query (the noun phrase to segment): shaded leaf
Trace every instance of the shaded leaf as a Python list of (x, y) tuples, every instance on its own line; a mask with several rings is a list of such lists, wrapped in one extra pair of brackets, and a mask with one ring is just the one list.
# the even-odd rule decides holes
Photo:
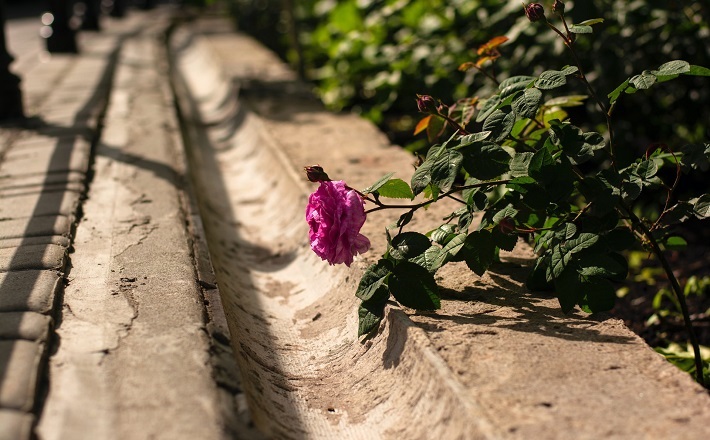
[(364, 301), (366, 301), (373, 297), (381, 287), (386, 286), (387, 278), (391, 273), (393, 266), (391, 262), (382, 258), (375, 264), (368, 267), (361, 279), (355, 294), (359, 298)]
[(479, 113), (476, 118), (476, 122), (481, 122), (485, 120), (488, 116), (496, 110), (497, 106), (501, 100), (501, 95), (495, 95), (490, 98), (484, 101)]
[(464, 256), (467, 266), (477, 275), (482, 276), (494, 260), (495, 256), (495, 247), (492, 234), (486, 230), (475, 231), (469, 234), (465, 241), (464, 250)]
[(405, 232), (400, 234), (399, 234), (392, 239), (390, 254), (394, 259), (408, 259), (418, 256), (431, 246), (429, 238), (422, 234), (415, 232)]
[(384, 301), (369, 301), (361, 303), (358, 310), (358, 316), (359, 320), (358, 325), (358, 337), (368, 334), (377, 329), (384, 315), (384, 308), (386, 304), (386, 300)]
[(389, 281), (389, 285), (390, 291), (397, 301), (404, 306), (420, 310), (434, 310), (440, 308), (440, 300), (438, 294), (438, 287), (432, 274), (425, 268), (417, 264), (405, 261), (396, 265)]
[(505, 112), (501, 110), (495, 110), (485, 121), (482, 128), (483, 131), (491, 131), (491, 140), (494, 142), (499, 142), (505, 139), (510, 133), (515, 122), (515, 114), (511, 112)]
[(439, 187), (442, 192), (446, 192), (450, 190), (458, 174), (459, 169), (463, 160), (463, 156), (461, 152), (451, 149), (444, 149), (442, 146), (442, 151), (431, 165), (431, 182)]
[(531, 88), (525, 90), (522, 96), (513, 101), (512, 107), (514, 112), (519, 116), (523, 118), (534, 118), (537, 113), (542, 97), (542, 92), (536, 88)]
[(542, 73), (535, 82), (535, 87), (544, 90), (550, 90), (561, 86), (567, 83), (565, 74), (559, 71), (549, 70)]

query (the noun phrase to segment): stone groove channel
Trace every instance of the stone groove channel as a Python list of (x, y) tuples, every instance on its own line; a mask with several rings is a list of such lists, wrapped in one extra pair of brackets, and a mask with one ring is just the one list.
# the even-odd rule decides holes
[[(406, 155), (378, 146), (348, 155), (343, 145), (320, 146), (320, 133), (298, 131), (320, 119), (318, 110), (289, 114), (284, 108), (273, 110), (270, 118), (252, 111), (265, 103), (245, 104), (248, 84), (234, 80), (233, 72), (224, 73), (225, 60), (238, 59), (247, 64), (261, 49), (250, 39), (232, 34), (222, 39), (217, 30), (203, 36), (178, 26), (169, 39), (173, 84), (183, 127), (188, 160), (210, 252), (250, 410), (256, 426), (269, 438), (362, 439), (391, 438), (436, 439), (544, 438), (586, 438), (673, 438), (682, 431), (690, 438), (702, 438), (708, 431), (708, 397), (686, 377), (665, 363), (618, 321), (561, 315), (553, 298), (537, 298), (523, 291), (518, 272), (493, 274), (483, 279), (444, 272), (454, 283), (447, 286), (451, 296), (475, 301), (447, 301), (439, 316), (420, 316), (391, 306), (377, 335), (364, 343), (358, 343), (355, 289), (359, 273), (382, 251), (377, 247), (351, 268), (327, 266), (309, 250), (303, 212), (310, 189), (296, 171), (301, 161), (336, 161), (335, 172), (369, 168), (369, 176), (355, 176), (354, 186), (379, 176), (380, 168), (411, 172)], [(276, 66), (275, 70), (253, 71), (253, 77), (274, 75), (274, 83), (290, 83), (289, 74)], [(387, 217), (372, 217), (368, 233), (381, 232)], [(286, 152), (282, 147), (300, 137), (306, 145)], [(358, 127), (352, 128), (347, 142), (357, 143)], [(666, 396), (662, 399), (645, 399), (644, 393)], [(338, 127), (326, 129), (330, 136), (337, 136)]]

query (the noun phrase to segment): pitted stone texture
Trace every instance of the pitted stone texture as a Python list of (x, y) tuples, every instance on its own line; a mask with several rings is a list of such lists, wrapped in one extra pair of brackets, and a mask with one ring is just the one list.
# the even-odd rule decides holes
[(64, 236), (68, 236), (71, 231), (72, 225), (72, 218), (64, 215), (58, 215), (54, 216), (27, 217), (0, 221), (0, 239), (50, 236), (55, 235)]
[(0, 340), (17, 340), (19, 339), (31, 341), (46, 342), (48, 335), (49, 327), (51, 323), (51, 317), (33, 312), (8, 312), (4, 313), (0, 313)]
[(64, 269), (66, 248), (55, 245), (30, 245), (16, 248), (10, 248), (0, 249), (0, 272), (15, 271), (19, 271), (31, 269), (43, 269), (60, 270)]
[(13, 196), (0, 198), (0, 218), (12, 218), (35, 217), (53, 215), (63, 215), (68, 216), (75, 213), (79, 204), (80, 194), (70, 191), (64, 191), (62, 192), (43, 192), (35, 194), (17, 196)]
[(84, 183), (87, 177), (83, 171), (63, 171), (44, 174), (16, 175), (7, 175), (0, 178), (0, 188), (4, 191), (39, 188), (46, 186), (51, 186), (72, 183)]
[(28, 270), (26, 271), (0, 273), (0, 312), (34, 311), (45, 315), (51, 311), (56, 293), (61, 287), (61, 278), (56, 271)]
[(34, 403), (34, 399), (38, 376), (45, 347), (43, 343), (21, 340), (0, 340), (0, 388), (0, 408), (24, 411), (31, 411)]
[(5, 409), (0, 409), (0, 440), (30, 440), (32, 433), (32, 428), (34, 421), (34, 416), (35, 415), (20, 411)]

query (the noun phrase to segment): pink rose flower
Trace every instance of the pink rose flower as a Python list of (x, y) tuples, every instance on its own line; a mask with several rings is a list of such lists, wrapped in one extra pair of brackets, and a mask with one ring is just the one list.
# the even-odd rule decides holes
[(357, 192), (348, 188), (343, 181), (321, 181), (317, 190), (310, 195), (306, 211), (306, 219), (310, 227), (309, 234), (311, 248), (318, 256), (327, 261), (332, 265), (344, 263), (348, 266), (353, 262), (353, 256), (366, 252), (370, 246), (369, 240), (359, 232), (366, 219), (363, 200)]

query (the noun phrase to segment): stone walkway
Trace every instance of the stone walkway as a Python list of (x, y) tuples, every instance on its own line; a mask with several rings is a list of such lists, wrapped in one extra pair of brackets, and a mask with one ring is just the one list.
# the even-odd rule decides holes
[(180, 134), (171, 100), (163, 40), (173, 12), (165, 8), (149, 12), (135, 11), (119, 21), (105, 17), (102, 32), (79, 33), (80, 55), (48, 55), (42, 52), (41, 42), (29, 32), (38, 28), (27, 20), (9, 23), (10, 50), (18, 50), (13, 69), (21, 77), (27, 113), (33, 117), (26, 128), (0, 127), (0, 440), (122, 438), (211, 439), (249, 436), (250, 429), (239, 420), (235, 397), (239, 394), (233, 358), (228, 343), (228, 333), (222, 315), (216, 294), (208, 292), (210, 264), (199, 242), (199, 227), (187, 196)]

